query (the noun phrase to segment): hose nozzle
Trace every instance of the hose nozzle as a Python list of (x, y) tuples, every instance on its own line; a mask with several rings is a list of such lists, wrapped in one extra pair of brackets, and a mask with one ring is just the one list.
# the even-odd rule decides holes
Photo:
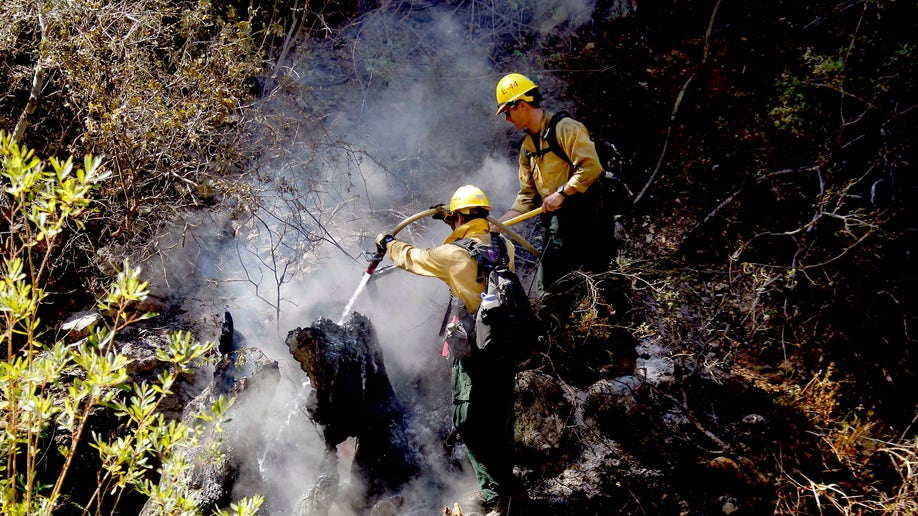
[(372, 257), (368, 266), (365, 272), (368, 275), (372, 275), (385, 256), (384, 254), (380, 253), (376, 253)]

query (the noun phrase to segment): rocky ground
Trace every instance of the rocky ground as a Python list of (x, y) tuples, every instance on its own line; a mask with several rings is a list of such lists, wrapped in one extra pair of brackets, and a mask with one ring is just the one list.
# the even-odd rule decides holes
[[(314, 38), (291, 67), (303, 81), (264, 86), (287, 125), (294, 113), (312, 113), (319, 137), (309, 141), (291, 122), (296, 141), (259, 164), (277, 171), (276, 192), (344, 192), (342, 199), (307, 205), (321, 217), (289, 224), (301, 241), (320, 242), (336, 229), (352, 194), (375, 207), (356, 218), (361, 229), (333, 243), (357, 248), (405, 211), (420, 211), (454, 187), (450, 182), (487, 166), (466, 148), (482, 148), (498, 156), (514, 156), (519, 135), (493, 129), (490, 85), (506, 68), (533, 70), (553, 97), (554, 106), (573, 109), (597, 137), (613, 139), (629, 160), (621, 172), (637, 196), (618, 221), (619, 258), (607, 273), (572, 280), (573, 310), (548, 314), (551, 342), (518, 376), (517, 460), (527, 493), (523, 514), (747, 515), (764, 514), (900, 514), (918, 490), (909, 469), (916, 411), (913, 341), (915, 276), (914, 181), (910, 176), (914, 139), (913, 35), (894, 22), (914, 18), (914, 6), (896, 2), (645, 2), (597, 1), (589, 21), (568, 18), (540, 31), (553, 18), (541, 11), (525, 24), (472, 8), (458, 31), (435, 2), (365, 6)], [(302, 370), (277, 345), (249, 337), (250, 348), (272, 349), (265, 371), (278, 373), (276, 389), (239, 406), (258, 409), (237, 419), (236, 465), (226, 471), (240, 494), (265, 490), (273, 496), (265, 513), (284, 514), (323, 480), (314, 467), (331, 459), (306, 408), (309, 389)], [(196, 226), (205, 244), (181, 260), (163, 259), (173, 282), (158, 281), (158, 319), (126, 334), (124, 346), (138, 378), (156, 371), (152, 351), (167, 330), (191, 328), (202, 338), (219, 336), (226, 298), (215, 299), (206, 288), (254, 238), (239, 221), (248, 206), (228, 195), (226, 204)], [(448, 506), (469, 488), (460, 445), (450, 438), (444, 366), (416, 356), (425, 374), (385, 356), (392, 389), (414, 421), (413, 433), (438, 476), (461, 480), (459, 488), (429, 488), (423, 502), (394, 507), (407, 515)], [(323, 257), (291, 271), (297, 291), (281, 291), (288, 278), (278, 266), (274, 288), (292, 312), (303, 308), (299, 291), (313, 289), (327, 302), (284, 329), (276, 316), (258, 321), (277, 334), (316, 323), (315, 312), (336, 319), (351, 284), (327, 286)], [(477, 80), (460, 82), (441, 68), (419, 68), (439, 79), (430, 91), (418, 86), (418, 63), (436, 64), (447, 54), (452, 70), (474, 48), (488, 48), (489, 70), (463, 70)], [(442, 300), (403, 286), (404, 299), (387, 282), (388, 312), (423, 311)], [(348, 167), (302, 160), (285, 168), (270, 167), (316, 142), (320, 157), (345, 147)], [(190, 399), (213, 390), (214, 371), (205, 368), (168, 412), (178, 416)], [(348, 139), (372, 141), (375, 129), (388, 146), (351, 148), (323, 131), (355, 122)], [(471, 42), (456, 51), (437, 35), (470, 34)], [(416, 115), (407, 122), (373, 125), (405, 113)], [(465, 2), (444, 2), (450, 13), (465, 13)], [(214, 503), (222, 504), (232, 489), (212, 490)], [(419, 141), (398, 132), (404, 125), (420, 131)], [(382, 98), (384, 108), (348, 110)], [(488, 96), (486, 115), (475, 114), (478, 107), (480, 94)], [(323, 500), (315, 505), (341, 512), (344, 505)], [(422, 324), (436, 327), (439, 305)], [(408, 237), (423, 241), (426, 232), (414, 228)], [(352, 452), (345, 446), (335, 448), (335, 460)], [(385, 318), (373, 316), (368, 323), (383, 329)], [(463, 120), (462, 131), (442, 120)], [(409, 336), (389, 334), (384, 345)], [(378, 177), (364, 171), (378, 165)]]

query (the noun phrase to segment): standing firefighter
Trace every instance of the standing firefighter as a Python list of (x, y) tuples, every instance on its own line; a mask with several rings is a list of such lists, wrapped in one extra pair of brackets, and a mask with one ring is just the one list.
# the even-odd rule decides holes
[(488, 199), (480, 189), (468, 184), (456, 190), (443, 219), (453, 230), (442, 245), (431, 248), (417, 248), (388, 234), (380, 234), (375, 241), (381, 257), (386, 251), (395, 265), (415, 274), (439, 278), (447, 284), (451, 293), (449, 321), (443, 353), (452, 361), (451, 376), (453, 407), (453, 423), (466, 447), (468, 456), (479, 481), (482, 508), (494, 515), (506, 514), (510, 496), (516, 493), (518, 484), (513, 475), (513, 415), (515, 364), (501, 352), (501, 343), (492, 342), (482, 350), (476, 345), (474, 315), (479, 309), (486, 283), (479, 269), (479, 265), (466, 248), (456, 244), (469, 241), (482, 246), (491, 246), (493, 237), (504, 241), (512, 268), (513, 246), (503, 237), (490, 232), (487, 217), (491, 208)]
[[(600, 272), (608, 269), (616, 249), (611, 220), (601, 216), (601, 196), (596, 182), (603, 170), (594, 145), (585, 126), (572, 118), (564, 117), (551, 124), (553, 114), (540, 107), (541, 96), (537, 85), (526, 76), (516, 73), (511, 73), (501, 78), (496, 87), (497, 115), (503, 114), (508, 122), (526, 133), (518, 158), (518, 175), (520, 188), (512, 207), (498, 220), (505, 221), (541, 206), (543, 210), (542, 220), (546, 233), (546, 244), (537, 273), (539, 294), (550, 292), (554, 284), (567, 273), (578, 269), (589, 272)], [(549, 143), (553, 138), (559, 146), (558, 151), (553, 151)]]

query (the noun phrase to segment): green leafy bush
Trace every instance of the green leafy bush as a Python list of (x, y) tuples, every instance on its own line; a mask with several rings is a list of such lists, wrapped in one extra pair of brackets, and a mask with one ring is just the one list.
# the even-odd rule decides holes
[[(159, 514), (200, 514), (185, 485), (170, 482), (177, 472), (189, 467), (183, 452), (201, 445), (205, 432), (219, 433), (224, 412), (231, 404), (221, 398), (193, 425), (168, 420), (156, 409), (171, 393), (179, 374), (185, 372), (214, 346), (193, 341), (188, 333), (175, 333), (155, 357), (167, 366), (154, 383), (129, 384), (126, 366), (130, 360), (115, 348), (115, 338), (122, 329), (155, 314), (139, 313), (131, 307), (147, 297), (147, 283), (140, 280), (140, 270), (126, 263), (97, 306), (107, 322), (94, 328), (86, 339), (72, 345), (63, 340), (46, 343), (47, 332), (37, 312), (45, 297), (42, 285), (49, 275), (49, 259), (64, 227), (71, 223), (80, 228), (80, 216), (90, 208), (92, 190), (108, 177), (97, 158), (86, 156), (82, 168), (75, 169), (71, 158), (63, 162), (50, 158), (51, 171), (30, 151), (0, 131), (3, 187), (2, 210), (6, 233), (0, 293), (0, 316), (3, 320), (4, 361), (0, 365), (0, 513), (8, 515), (49, 515), (66, 503), (82, 507), (85, 512), (102, 513), (103, 508), (113, 512), (127, 489), (147, 495)], [(81, 444), (87, 441), (98, 451), (101, 465), (94, 493), (68, 493), (66, 480)], [(113, 438), (87, 432), (89, 420), (101, 411), (110, 411), (124, 420), (122, 432)], [(39, 466), (51, 443), (53, 433), (63, 466), (49, 475)], [(233, 505), (234, 514), (255, 514), (262, 501), (259, 497)], [(207, 439), (212, 444), (209, 453), (217, 457), (219, 440)], [(152, 481), (161, 475), (163, 482)]]

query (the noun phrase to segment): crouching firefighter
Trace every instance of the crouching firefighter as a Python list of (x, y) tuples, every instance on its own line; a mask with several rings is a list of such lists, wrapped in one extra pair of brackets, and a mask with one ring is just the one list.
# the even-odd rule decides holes
[[(450, 292), (450, 304), (445, 322), (443, 355), (451, 361), (452, 415), (453, 423), (466, 447), (468, 456), (480, 486), (478, 501), (483, 512), (493, 515), (506, 514), (511, 496), (520, 492), (519, 484), (513, 475), (514, 378), (515, 362), (501, 351), (500, 343), (490, 341), (483, 350), (476, 344), (474, 316), (479, 309), (486, 286), (487, 274), (482, 274), (478, 262), (467, 249), (469, 241), (484, 249), (504, 248), (513, 268), (513, 245), (497, 233), (490, 233), (487, 218), (491, 207), (485, 194), (475, 186), (467, 185), (457, 189), (450, 201), (448, 211), (444, 210), (435, 218), (442, 218), (453, 230), (442, 245), (430, 248), (418, 248), (396, 239), (390, 234), (380, 234), (375, 241), (381, 257), (387, 252), (395, 266), (419, 275), (438, 278), (448, 285)], [(492, 246), (492, 239), (500, 239), (504, 246)]]

